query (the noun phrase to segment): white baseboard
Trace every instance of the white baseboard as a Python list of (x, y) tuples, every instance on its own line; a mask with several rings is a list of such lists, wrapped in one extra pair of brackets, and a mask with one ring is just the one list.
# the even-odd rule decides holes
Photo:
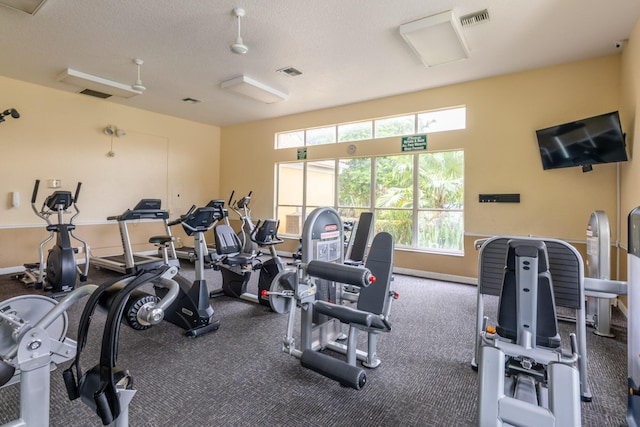
[(0, 275), (7, 275), (12, 274), (21, 273), (25, 271), (25, 267), (23, 266), (14, 266), (10, 267), (0, 268)]
[[(25, 267), (23, 266), (12, 266), (8, 267), (0, 268), (0, 275), (5, 275), (12, 274), (21, 273), (25, 271)], [(77, 265), (83, 265), (85, 262), (84, 258), (78, 258), (77, 261)]]

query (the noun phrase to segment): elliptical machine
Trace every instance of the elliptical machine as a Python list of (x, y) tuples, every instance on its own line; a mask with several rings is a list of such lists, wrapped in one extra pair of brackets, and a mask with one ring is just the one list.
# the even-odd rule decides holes
[(241, 248), (241, 253), (253, 256), (257, 253), (256, 243), (251, 238), (257, 228), (253, 223), (249, 206), (251, 200), (252, 190), (245, 196), (238, 200), (232, 202), (235, 191), (232, 191), (228, 204), (228, 205), (238, 216), (242, 223), (238, 236), (242, 245)]
[[(86, 242), (75, 235), (74, 231), (76, 227), (73, 222), (80, 212), (76, 204), (78, 199), (81, 186), (81, 182), (77, 183), (76, 191), (73, 197), (70, 191), (57, 190), (45, 199), (40, 210), (36, 207), (36, 202), (40, 181), (36, 179), (31, 200), (31, 205), (35, 214), (47, 223), (46, 229), (51, 233), (39, 246), (39, 264), (25, 264), (26, 271), (18, 278), (28, 286), (58, 293), (67, 293), (75, 288), (77, 274), (81, 282), (86, 282), (89, 268), (89, 248)], [(72, 247), (71, 238), (81, 243), (84, 262), (84, 268), (80, 268), (76, 259), (77, 249)], [(55, 244), (48, 252), (46, 265), (44, 261), (44, 246), (56, 236)], [(69, 214), (68, 210), (72, 205), (76, 213), (70, 218), (69, 223), (64, 223), (64, 214)], [(52, 223), (49, 217), (53, 214), (57, 214), (57, 223)]]

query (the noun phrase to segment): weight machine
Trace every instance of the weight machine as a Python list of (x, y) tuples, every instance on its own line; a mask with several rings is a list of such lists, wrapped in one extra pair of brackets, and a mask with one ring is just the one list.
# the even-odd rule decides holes
[(640, 427), (640, 312), (640, 271), (640, 207), (635, 207), (628, 216), (628, 271), (627, 275), (628, 281), (628, 318), (627, 337), (628, 365), (628, 395), (627, 422), (630, 427)]
[[(577, 351), (579, 357), (577, 363), (580, 381), (580, 394), (582, 401), (591, 401), (593, 397), (589, 386), (587, 366), (588, 361), (587, 353), (584, 286), (584, 266), (581, 254), (572, 246), (562, 240), (546, 238), (542, 239), (548, 253), (549, 269), (553, 282), (553, 293), (556, 307), (564, 307), (575, 310)], [(508, 248), (508, 243), (511, 239), (526, 240), (541, 240), (517, 236), (496, 236), (489, 239), (484, 240), (480, 248), (477, 298), (476, 343), (475, 353), (471, 363), (473, 368), (477, 368), (482, 344), (484, 329), (484, 300), (486, 296), (499, 296), (503, 285), (502, 281)]]
[[(393, 239), (389, 233), (380, 233), (374, 238), (365, 268), (341, 264), (343, 247), (342, 222), (336, 211), (331, 208), (316, 208), (306, 220), (302, 237), (302, 262), (297, 264), (297, 271), (284, 270), (273, 281), (270, 291), (263, 292), (269, 297), (273, 310), (280, 313), (289, 312), (286, 336), (283, 340), (283, 351), (299, 359), (302, 365), (342, 384), (360, 390), (366, 383), (366, 373), (356, 364), (359, 359), (366, 368), (377, 368), (381, 362), (377, 355), (377, 334), (391, 331), (389, 316), (391, 303), (398, 295), (388, 289), (392, 279), (393, 257)], [(342, 298), (345, 284), (359, 288), (356, 307), (343, 305), (348, 302)], [(301, 323), (299, 349), (294, 338), (296, 311), (294, 304), (300, 307)], [(360, 329), (368, 333), (367, 351), (357, 349), (357, 334)], [(332, 350), (346, 355), (346, 362), (319, 351)], [(349, 325), (349, 336), (342, 333), (341, 322)], [(347, 339), (347, 345), (338, 342)]]
[(479, 353), (479, 378), (478, 425), (482, 427), (507, 425), (514, 426), (581, 426), (580, 401), (580, 374), (576, 367), (579, 357), (576, 336), (571, 334), (572, 355), (566, 356), (562, 352), (556, 317), (552, 275), (549, 270), (549, 262), (546, 243), (542, 240), (529, 239), (525, 240), (509, 239), (498, 311), (497, 327), (489, 328), (485, 317), (481, 334), (482, 343)]
[(84, 285), (70, 292), (59, 301), (39, 295), (24, 295), (11, 298), (0, 303), (0, 387), (6, 387), (20, 382), (20, 416), (5, 427), (49, 427), (50, 377), (50, 370), (74, 357), (76, 342), (66, 336), (68, 325), (67, 309), (81, 299), (90, 294), (98, 287), (94, 285)]

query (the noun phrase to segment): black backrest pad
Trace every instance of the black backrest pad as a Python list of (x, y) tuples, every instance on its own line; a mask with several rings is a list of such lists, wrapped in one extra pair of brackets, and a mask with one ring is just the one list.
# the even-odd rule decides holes
[(240, 241), (232, 227), (226, 224), (222, 224), (215, 227), (214, 232), (217, 255), (223, 255), (236, 254), (241, 252), (242, 246)]
[(373, 212), (361, 212), (357, 225), (356, 231), (350, 255), (350, 259), (354, 261), (363, 261), (367, 245), (373, 222)]
[[(549, 269), (553, 282), (554, 299), (557, 306), (580, 309), (580, 291), (579, 287), (581, 279), (581, 260), (575, 252), (569, 247), (567, 243), (551, 239), (544, 239), (547, 250), (549, 265)], [(499, 296), (501, 288), (507, 250), (507, 243), (513, 237), (500, 237), (490, 239), (481, 249), (479, 264), (479, 290), (480, 294)]]
[(369, 269), (376, 278), (376, 282), (366, 287), (360, 288), (359, 296), (357, 306), (358, 310), (366, 311), (377, 314), (382, 314), (384, 313), (389, 300), (388, 296), (392, 273), (394, 257), (394, 245), (393, 238), (388, 232), (380, 232), (374, 238), (367, 259), (365, 267)]
[[(558, 347), (560, 343), (558, 332), (551, 277), (547, 269), (547, 259), (546, 246), (542, 241), (528, 240), (510, 240), (508, 248), (504, 272), (504, 278), (498, 310), (498, 322), (497, 331), (499, 335), (512, 340), (518, 340), (519, 321), (529, 324), (532, 319), (525, 319), (518, 316), (517, 307), (519, 294), (526, 304), (533, 304), (536, 308), (536, 344), (547, 347)], [(538, 265), (537, 272), (529, 277), (532, 283), (517, 283), (517, 271), (519, 267), (517, 261), (519, 257), (536, 258)], [(537, 286), (537, 301), (525, 300), (533, 294), (526, 290)], [(526, 265), (521, 267), (527, 269)]]

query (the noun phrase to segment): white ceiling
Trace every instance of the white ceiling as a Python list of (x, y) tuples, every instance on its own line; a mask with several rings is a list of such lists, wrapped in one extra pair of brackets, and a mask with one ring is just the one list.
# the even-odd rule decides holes
[[(48, 0), (34, 16), (0, 6), (0, 75), (63, 90), (78, 91), (75, 87), (55, 80), (66, 67), (125, 84), (134, 84), (136, 77), (134, 58), (143, 58), (142, 79), (147, 89), (144, 94), (127, 99), (113, 97), (103, 102), (112, 102), (214, 125), (223, 126), (314, 110), (614, 53), (616, 42), (627, 38), (640, 15), (640, 0), (295, 0), (117, 0)], [(470, 50), (470, 59), (426, 69), (401, 38), (398, 28), (402, 24), (452, 8), (458, 17), (487, 8), (490, 21), (462, 29)], [(274, 104), (264, 104), (223, 91), (219, 82), (244, 74), (289, 94), (288, 100)], [(231, 53), (229, 48), (237, 34), (237, 22), (231, 12), (234, 7), (243, 7), (247, 13), (242, 22), (242, 36), (250, 52), (242, 56)], [(300, 77), (289, 77), (275, 71), (290, 65), (304, 72)], [(202, 103), (190, 105), (180, 101), (187, 97), (198, 98)], [(21, 109), (19, 103), (0, 107)]]

